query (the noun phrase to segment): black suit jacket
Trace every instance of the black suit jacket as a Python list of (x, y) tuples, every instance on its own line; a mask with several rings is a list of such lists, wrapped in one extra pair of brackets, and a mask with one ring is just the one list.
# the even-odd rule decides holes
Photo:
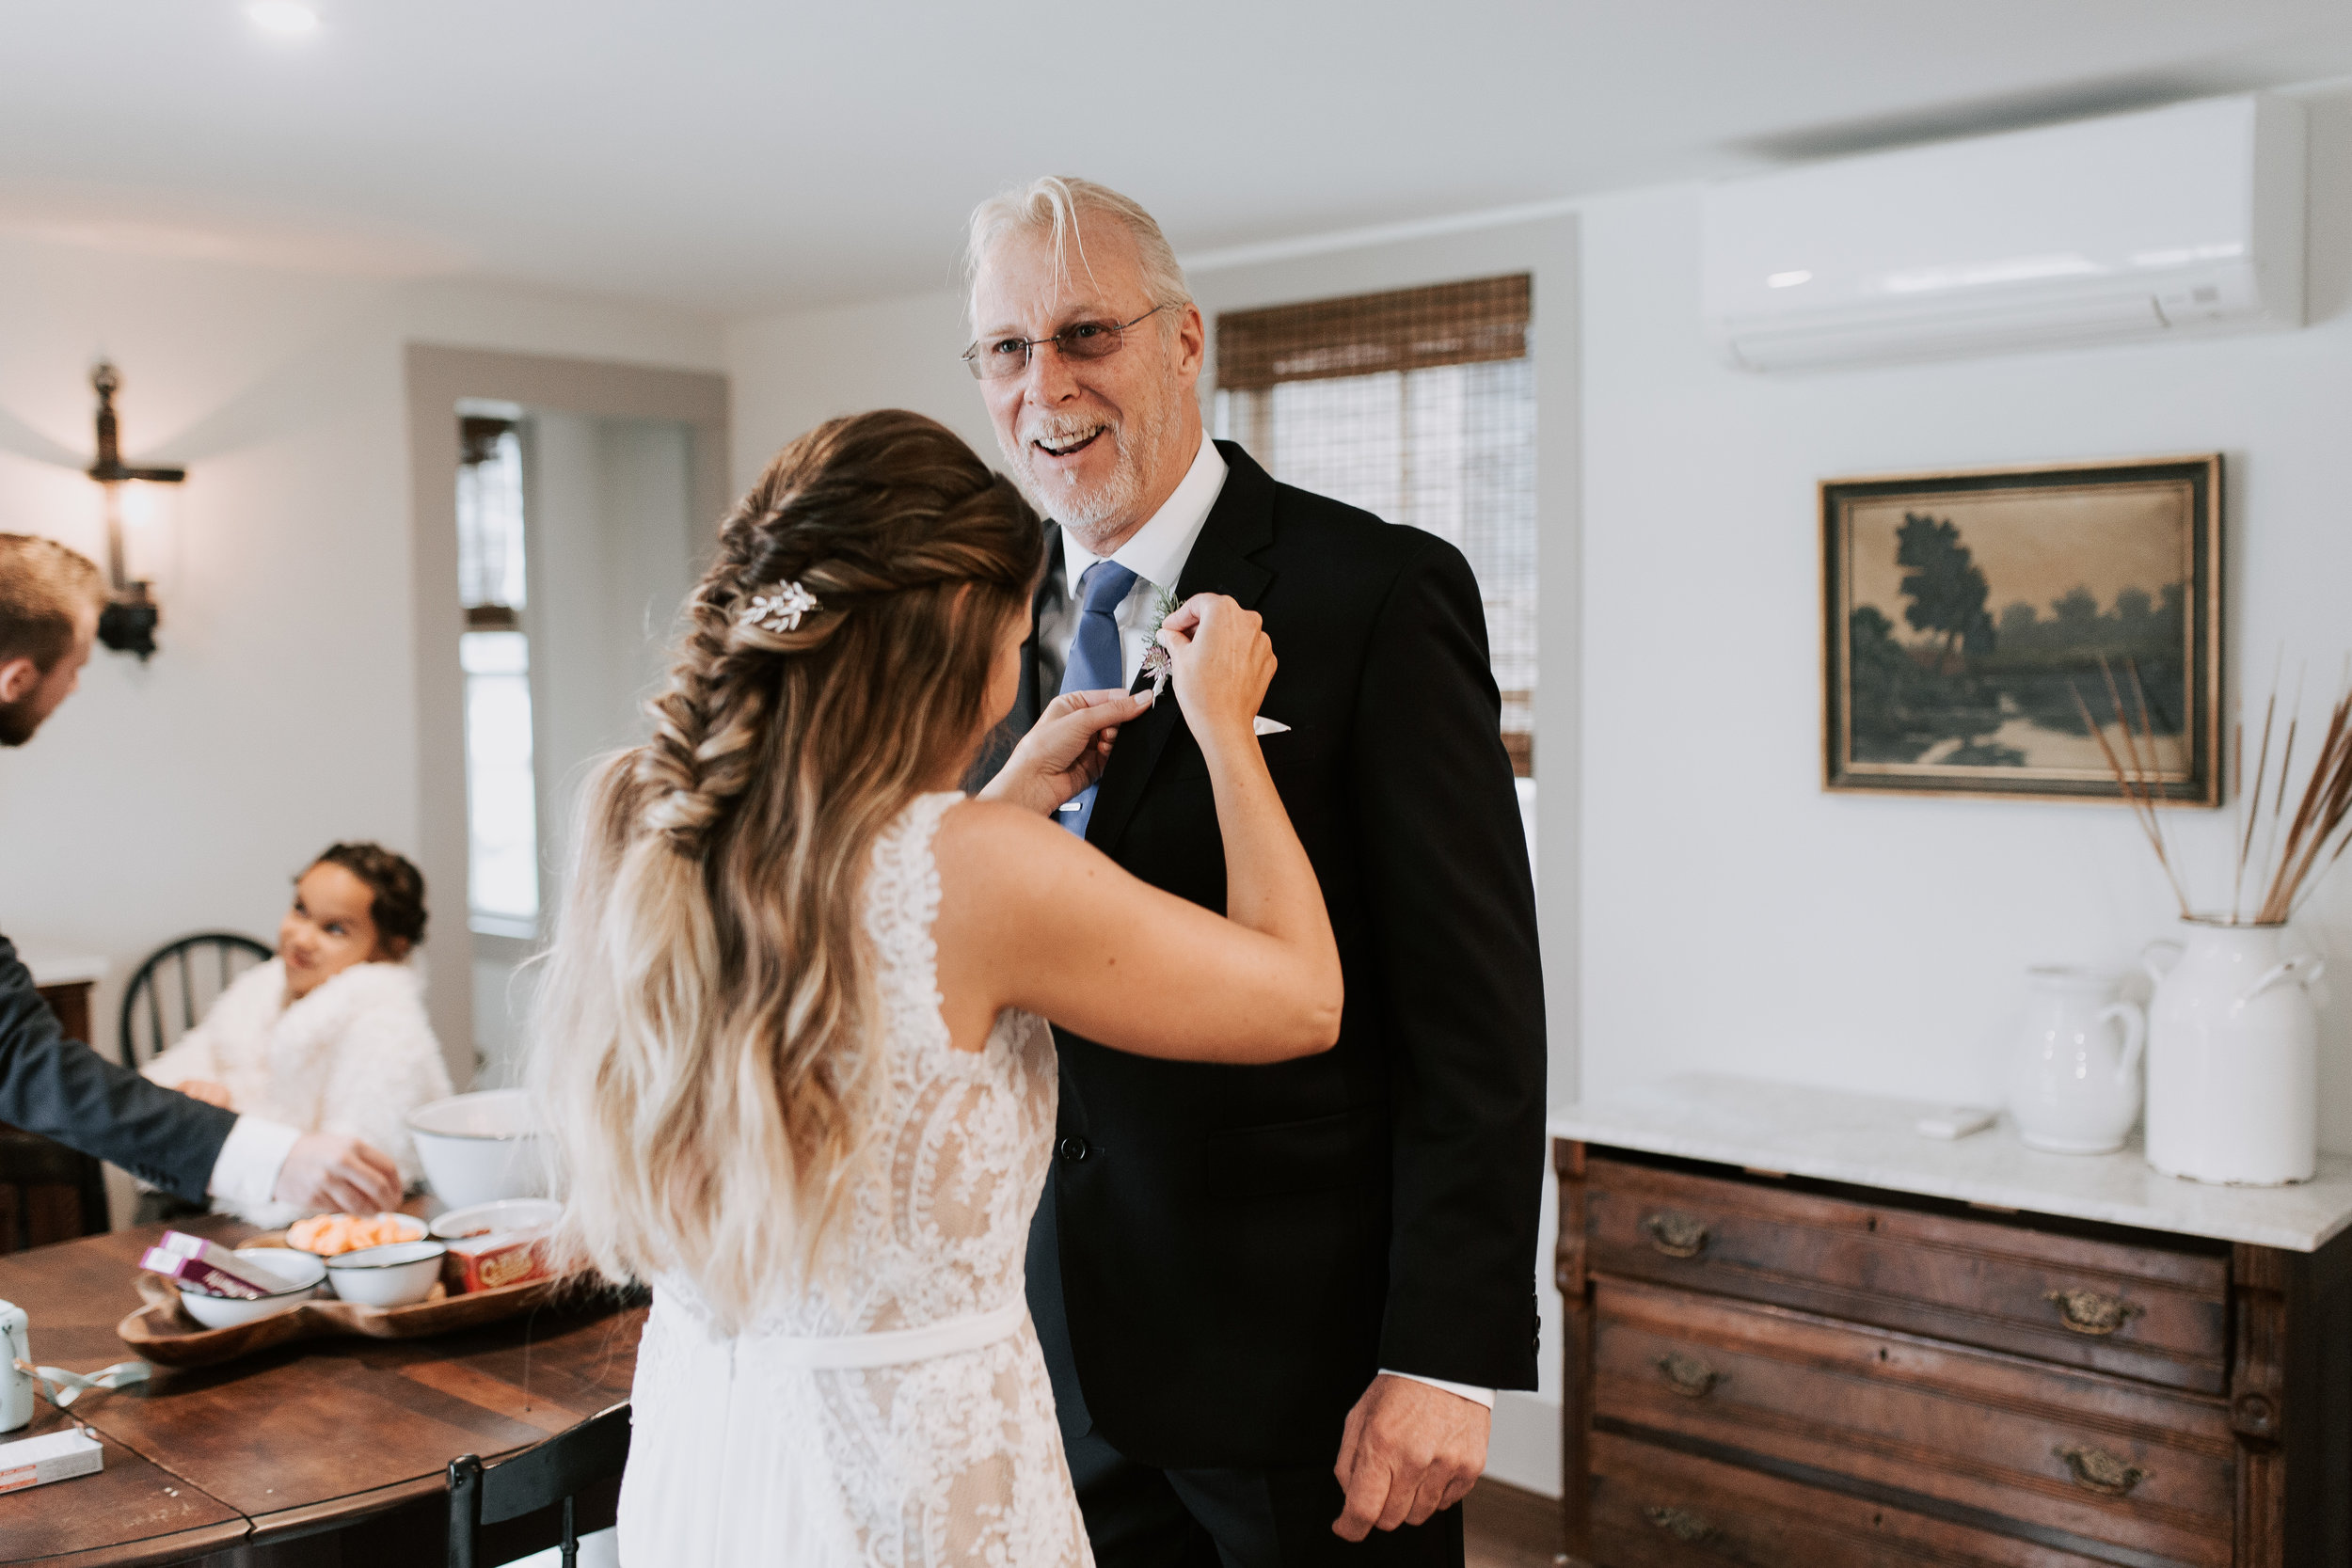
[(9, 940), (0, 936), (0, 1121), (47, 1136), (83, 1152), (112, 1162), (142, 1180), (195, 1201), (203, 1201), (214, 1165), (236, 1118), (233, 1113), (157, 1085), (66, 1037)]
[[(1096, 1428), (1128, 1458), (1165, 1467), (1328, 1465), (1347, 1411), (1381, 1368), (1500, 1389), (1536, 1386), (1535, 1255), (1541, 1184), (1546, 1052), (1534, 893), (1476, 583), (1464, 557), (1445, 541), (1275, 482), (1236, 445), (1218, 443), (1231, 471), (1183, 571), (1178, 593), (1220, 592), (1261, 612), (1280, 664), (1261, 712), (1292, 727), (1262, 742), (1268, 768), (1322, 882), (1344, 970), (1346, 998), (1340, 1041), (1327, 1054), (1263, 1068), (1176, 1063), (1122, 1053), (1057, 1029), (1062, 1090), (1053, 1184), (1064, 1300), (1074, 1367)], [(1205, 763), (1172, 694), (1121, 732), (1103, 779), (1088, 838), (1136, 876), (1216, 911), (1225, 906), (1223, 849)], [(1024, 731), (1051, 689), (1033, 642), (1013, 729)]]

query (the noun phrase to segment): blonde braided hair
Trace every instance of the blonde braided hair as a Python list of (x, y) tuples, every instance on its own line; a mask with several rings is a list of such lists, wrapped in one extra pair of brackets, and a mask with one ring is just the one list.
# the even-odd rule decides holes
[[(1010, 617), (1025, 617), (1044, 550), (1041, 525), (1014, 488), (942, 425), (914, 413), (885, 411), (830, 421), (788, 446), (722, 526), (717, 558), (692, 594), (668, 686), (651, 705), (653, 738), (609, 759), (591, 779), (563, 917), (542, 1001), (534, 1064), (568, 1200), (563, 1243), (613, 1279), (684, 1272), (717, 1319), (733, 1327), (815, 1263), (866, 1130), (878, 1018), (860, 912), (874, 843), (917, 795), (956, 775), (984, 735), (989, 667)], [(796, 580), (819, 601), (790, 631), (744, 617), (752, 597)]]

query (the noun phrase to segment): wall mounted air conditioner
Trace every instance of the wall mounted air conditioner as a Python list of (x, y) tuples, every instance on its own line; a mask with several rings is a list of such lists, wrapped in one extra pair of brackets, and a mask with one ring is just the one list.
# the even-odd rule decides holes
[(2301, 105), (2259, 93), (1843, 160), (1719, 183), (1704, 197), (1705, 310), (1710, 333), (1735, 365), (1764, 371), (2051, 348), (2090, 342), (2303, 325), (2304, 142)]

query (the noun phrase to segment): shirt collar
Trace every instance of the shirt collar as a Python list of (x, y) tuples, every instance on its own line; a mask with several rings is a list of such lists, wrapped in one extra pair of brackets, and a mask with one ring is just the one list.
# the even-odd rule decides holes
[[(1172, 591), (1228, 476), (1228, 466), (1205, 432), (1187, 473), (1159, 510), (1112, 553), (1111, 558), (1163, 591)], [(1071, 529), (1061, 529), (1066, 591), (1074, 600), (1080, 577), (1099, 559), (1077, 543)]]

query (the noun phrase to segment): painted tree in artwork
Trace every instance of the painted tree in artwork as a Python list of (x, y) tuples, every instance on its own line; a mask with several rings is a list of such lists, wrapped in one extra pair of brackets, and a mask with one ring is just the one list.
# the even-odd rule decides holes
[(1970, 549), (1960, 544), (1956, 525), (1926, 515), (1907, 513), (1897, 536), (1897, 564), (1910, 570), (1900, 582), (1900, 591), (1913, 601), (1905, 611), (1905, 620), (1915, 631), (1941, 634), (1944, 640), (1934, 669), (1944, 673), (1956, 652), (1964, 657), (1989, 655), (1994, 644), (1994, 626), (1985, 607), (1991, 591), (1983, 570), (1974, 563)]

